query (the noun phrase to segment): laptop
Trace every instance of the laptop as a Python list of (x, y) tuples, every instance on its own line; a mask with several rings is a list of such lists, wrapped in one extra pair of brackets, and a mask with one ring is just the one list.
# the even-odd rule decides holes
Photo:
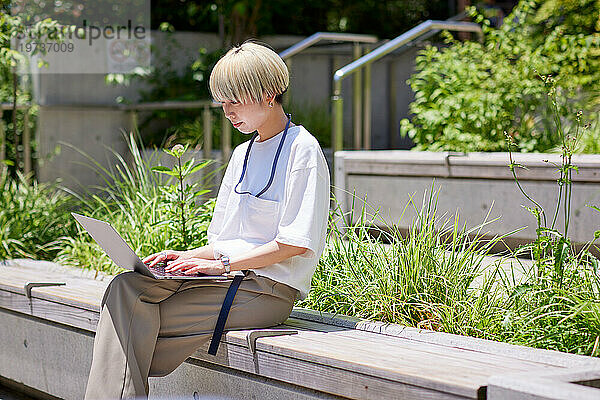
[(159, 279), (181, 279), (224, 280), (233, 279), (232, 275), (185, 274), (181, 271), (167, 272), (165, 270), (166, 263), (160, 263), (150, 268), (145, 264), (118, 233), (109, 223), (75, 213), (71, 213), (77, 221), (90, 235), (111, 259), (117, 265), (125, 269), (132, 270), (152, 278)]

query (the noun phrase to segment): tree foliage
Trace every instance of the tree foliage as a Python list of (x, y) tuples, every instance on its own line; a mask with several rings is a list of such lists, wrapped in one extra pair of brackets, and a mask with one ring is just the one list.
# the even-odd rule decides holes
[(254, 37), (275, 34), (309, 35), (319, 31), (332, 31), (374, 34), (383, 38), (394, 37), (428, 19), (445, 19), (449, 17), (448, 2), (443, 0), (434, 0), (426, 2), (414, 0), (397, 0), (387, 1), (365, 0), (330, 0), (301, 2), (289, 0), (216, 0), (212, 3), (198, 0), (153, 0), (152, 5), (152, 25), (155, 30), (163, 22), (169, 22), (178, 30), (186, 30), (212, 32), (219, 32), (219, 16), (222, 16), (223, 29), (232, 43), (236, 43), (250, 36)]
[[(508, 17), (501, 29), (492, 29), (482, 17), (473, 12), (475, 19), (483, 25), (485, 36), (484, 43), (456, 41), (449, 36), (449, 47), (440, 50), (430, 46), (421, 52), (417, 60), (417, 73), (408, 81), (415, 92), (415, 100), (409, 107), (414, 116), (401, 122), (401, 131), (412, 138), (420, 150), (491, 151), (502, 151), (506, 149), (504, 131), (513, 137), (520, 151), (551, 151), (559, 145), (559, 139), (553, 130), (546, 90), (540, 75), (552, 75), (556, 81), (556, 90), (565, 101), (560, 105), (566, 126), (572, 126), (578, 110), (583, 110), (587, 120), (597, 118), (600, 88), (600, 34), (598, 22), (600, 3), (596, 0), (522, 0)], [(588, 134), (600, 137), (598, 129), (590, 129)], [(568, 17), (563, 16), (567, 6), (569, 11)]]

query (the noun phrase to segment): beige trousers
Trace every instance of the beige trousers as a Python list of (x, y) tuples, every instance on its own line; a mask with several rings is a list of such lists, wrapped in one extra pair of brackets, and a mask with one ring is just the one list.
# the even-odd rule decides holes
[[(85, 399), (117, 399), (146, 398), (148, 394), (148, 376), (166, 376), (201, 346), (210, 340), (218, 314), (231, 281), (223, 282), (195, 280), (156, 280), (134, 272), (126, 272), (115, 277), (108, 286), (103, 298), (101, 312), (94, 343), (92, 364), (85, 395)], [(251, 270), (241, 283), (230, 311), (225, 328), (229, 330), (267, 327), (280, 324), (286, 320), (290, 314), (298, 291), (284, 284), (258, 276)]]

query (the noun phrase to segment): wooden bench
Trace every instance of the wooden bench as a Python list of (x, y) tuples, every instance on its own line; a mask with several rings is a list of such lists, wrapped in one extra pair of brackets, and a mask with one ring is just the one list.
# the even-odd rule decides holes
[[(225, 334), (217, 356), (207, 355), (206, 348), (200, 349), (172, 374), (163, 378), (151, 378), (151, 396), (180, 396), (184, 398), (209, 394), (220, 398), (295, 399), (324, 398), (379, 399), (516, 399), (521, 398), (552, 399), (600, 399), (600, 359), (529, 348), (467, 337), (331, 315), (304, 309), (295, 309), (284, 325), (265, 330), (232, 331)], [(82, 399), (91, 359), (93, 336), (98, 319), (100, 299), (111, 276), (94, 279), (94, 272), (62, 267), (52, 263), (28, 260), (11, 260), (0, 266), (0, 374), (6, 382), (23, 385), (60, 398)], [(263, 337), (274, 333), (285, 333), (279, 336)]]

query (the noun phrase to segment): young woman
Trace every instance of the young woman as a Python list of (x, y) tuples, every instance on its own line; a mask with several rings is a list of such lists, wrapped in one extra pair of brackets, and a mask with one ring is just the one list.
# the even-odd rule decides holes
[[(288, 318), (295, 300), (305, 298), (319, 258), (324, 248), (329, 204), (329, 172), (321, 149), (316, 139), (301, 125), (295, 125), (282, 108), (282, 95), (289, 85), (289, 75), (285, 64), (277, 54), (263, 45), (247, 42), (231, 49), (215, 66), (210, 76), (210, 88), (213, 98), (222, 104), (223, 112), (237, 130), (254, 136), (234, 150), (219, 191), (212, 220), (208, 232), (208, 245), (185, 251), (166, 250), (148, 257), (143, 261), (150, 266), (167, 261), (166, 270), (188, 273), (224, 274), (233, 271), (245, 271), (232, 281), (156, 280), (134, 272), (121, 273), (111, 281), (104, 295), (94, 346), (93, 358), (85, 399), (140, 398), (148, 395), (148, 377), (168, 375), (197, 349), (208, 342), (217, 327), (209, 352), (215, 353), (219, 338), (219, 326), (227, 330), (265, 327), (280, 324)], [(226, 299), (234, 302), (228, 310)]]

